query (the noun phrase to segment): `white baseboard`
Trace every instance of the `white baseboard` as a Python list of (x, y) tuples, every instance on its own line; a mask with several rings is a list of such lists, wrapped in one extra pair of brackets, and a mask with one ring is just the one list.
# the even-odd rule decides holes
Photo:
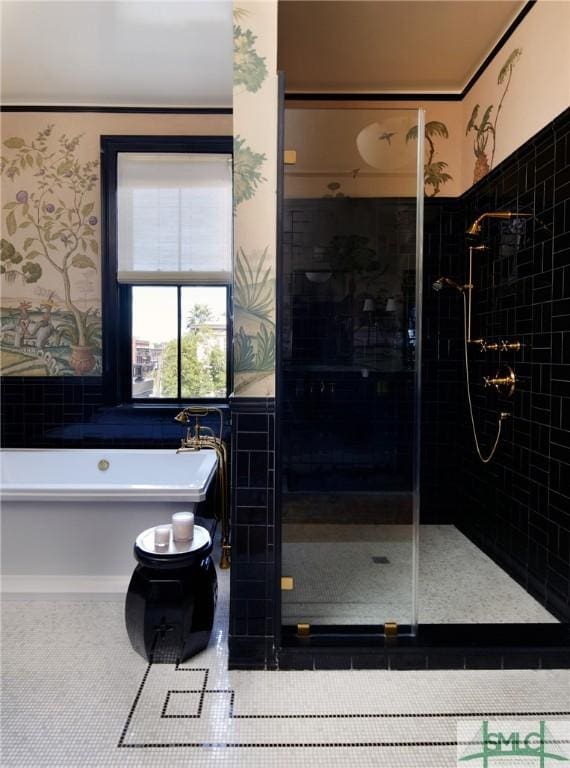
[(45, 599), (49, 596), (56, 597), (64, 597), (72, 595), (80, 596), (83, 598), (124, 599), (131, 575), (43, 575), (3, 575), (1, 581), (1, 592), (4, 599), (20, 598), (31, 599)]

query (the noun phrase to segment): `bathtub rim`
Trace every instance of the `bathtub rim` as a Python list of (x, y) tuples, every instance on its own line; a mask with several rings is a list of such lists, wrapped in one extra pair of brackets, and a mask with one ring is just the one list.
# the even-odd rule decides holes
[[(0, 483), (0, 502), (33, 501), (37, 500), (52, 501), (113, 501), (141, 503), (163, 501), (181, 501), (196, 503), (204, 501), (217, 468), (217, 457), (213, 449), (201, 449), (214, 459), (202, 484), (194, 488), (178, 484), (149, 484), (135, 483), (122, 485), (105, 483), (79, 484), (68, 483), (64, 485), (33, 483)], [(12, 453), (36, 455), (45, 454), (85, 454), (98, 455), (103, 458), (119, 454), (139, 455), (144, 454), (177, 454), (177, 448), (158, 449), (100, 448), (5, 448), (0, 449), (0, 462), (5, 454)]]

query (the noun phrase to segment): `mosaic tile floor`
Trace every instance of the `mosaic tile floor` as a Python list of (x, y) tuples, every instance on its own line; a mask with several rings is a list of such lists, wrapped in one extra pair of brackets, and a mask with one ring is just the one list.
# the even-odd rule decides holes
[[(313, 624), (376, 624), (391, 620), (403, 625), (411, 622), (412, 600), (412, 529), (410, 525), (309, 524), (283, 524), (282, 562), (284, 575), (294, 576), (295, 590), (283, 592), (282, 614), (287, 625), (305, 622)], [(557, 619), (456, 528), (451, 525), (421, 525), (420, 530), (419, 588), (419, 623), (556, 623)]]
[(534, 723), (540, 713), (551, 713), (548, 720), (570, 720), (570, 675), (567, 671), (363, 672), (228, 672), (226, 647), (228, 572), (220, 572), (220, 602), (209, 648), (183, 665), (149, 665), (132, 651), (125, 634), (122, 603), (118, 601), (5, 601), (3, 605), (3, 689), (1, 766), (29, 768), (105, 768), (119, 766), (168, 768), (212, 766), (254, 768), (288, 766), (444, 768), (456, 765), (457, 722), (466, 717), (476, 727), (487, 713), (502, 714), (512, 721), (518, 713)]

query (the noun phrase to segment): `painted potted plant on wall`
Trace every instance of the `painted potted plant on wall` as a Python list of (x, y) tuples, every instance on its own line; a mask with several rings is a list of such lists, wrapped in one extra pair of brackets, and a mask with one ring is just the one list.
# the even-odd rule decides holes
[[(513, 69), (522, 54), (522, 49), (516, 47), (511, 53), (500, 70), (497, 79), (498, 86), (504, 84), (504, 88), (495, 116), (494, 122), (491, 122), (491, 117), (493, 105), (489, 105), (479, 120), (480, 106), (477, 102), (474, 107), (466, 128), (466, 137), (471, 131), (474, 135), (473, 148), (476, 159), (474, 169), (473, 183), (477, 182), (487, 174), (493, 167), (495, 153), (497, 129), (498, 122), (505, 98), (509, 89), (512, 77)], [(491, 155), (489, 160), (489, 147)]]
[(79, 308), (73, 282), (77, 271), (90, 270), (97, 271), (98, 244), (95, 230), (98, 220), (94, 214), (98, 164), (96, 160), (81, 161), (77, 155), (82, 136), (68, 137), (65, 133), (55, 138), (51, 124), (30, 141), (15, 135), (2, 142), (10, 154), (1, 160), (1, 173), (13, 182), (21, 179), (21, 188), (16, 191), (12, 200), (4, 205), (6, 238), (2, 240), (1, 273), (6, 280), (14, 281), (19, 273), (22, 283), (41, 282), (46, 269), (50, 287), (62, 292), (61, 303), (66, 309), (54, 330), (53, 343), (70, 347), (69, 364), (76, 375), (87, 375), (97, 366), (93, 348), (100, 345), (100, 319), (95, 307)]

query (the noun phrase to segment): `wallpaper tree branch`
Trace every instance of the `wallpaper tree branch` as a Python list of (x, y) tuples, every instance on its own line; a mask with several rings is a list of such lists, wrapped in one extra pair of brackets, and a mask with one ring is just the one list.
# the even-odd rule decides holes
[(234, 202), (235, 207), (234, 280), (234, 328), (233, 351), (234, 392), (236, 396), (274, 396), (275, 348), (276, 177), (277, 163), (277, 86), (276, 63), (277, 28), (277, 3), (273, 0), (266, 2), (239, 3), (234, 6)]
[(50, 123), (33, 137), (12, 136), (3, 142), (5, 153), (1, 159), (1, 174), (12, 182), (11, 200), (3, 206), (5, 236), (1, 242), (1, 274), (3, 285), (3, 301), (1, 323), (2, 373), (24, 375), (79, 375), (100, 374), (101, 348), (101, 321), (97, 281), (99, 247), (95, 228), (98, 222), (95, 191), (98, 180), (98, 160), (81, 161), (78, 153), (83, 136), (56, 132)]

